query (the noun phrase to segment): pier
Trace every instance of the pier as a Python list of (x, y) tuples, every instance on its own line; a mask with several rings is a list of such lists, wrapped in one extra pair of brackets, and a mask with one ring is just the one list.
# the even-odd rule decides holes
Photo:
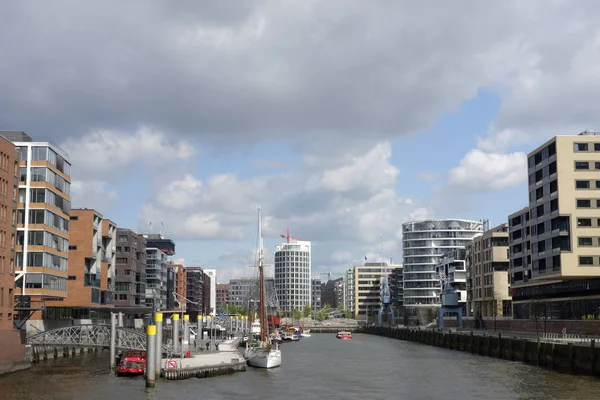
[(401, 340), (408, 341), (490, 357), (521, 362), (558, 371), (581, 375), (600, 376), (600, 351), (596, 346), (595, 340), (585, 341), (578, 340), (573, 343), (557, 343), (555, 338), (537, 339), (512, 337), (506, 337), (501, 334), (493, 335), (476, 334), (472, 332), (457, 332), (434, 330), (380, 327), (363, 327), (360, 332)]

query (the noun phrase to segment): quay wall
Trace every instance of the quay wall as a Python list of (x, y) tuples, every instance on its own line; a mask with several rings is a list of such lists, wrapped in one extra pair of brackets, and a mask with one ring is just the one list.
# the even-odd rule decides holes
[(358, 327), (338, 326), (340, 327), (328, 326), (326, 327), (312, 327), (308, 329), (310, 329), (310, 333), (337, 333), (341, 331), (345, 331), (355, 333), (359, 332), (359, 331)]
[(517, 361), (541, 367), (569, 373), (600, 377), (600, 352), (592, 339), (591, 345), (581, 346), (567, 344), (532, 341), (524, 339), (504, 337), (499, 334), (495, 336), (485, 336), (473, 335), (473, 332), (462, 333), (443, 331), (380, 327), (364, 327), (360, 332), (391, 338), (413, 342), (485, 356), (513, 361)]
[(30, 362), (27, 361), (23, 333), (22, 331), (9, 329), (11, 330), (0, 330), (0, 375), (31, 367), (30, 366)]
[[(26, 354), (26, 359), (32, 363), (38, 363), (53, 359), (75, 357), (73, 356), (89, 353), (98, 352), (99, 348), (97, 347), (89, 347), (61, 346), (27, 345)], [(104, 348), (100, 348), (101, 351), (104, 351)]]
[[(497, 330), (504, 331), (527, 332), (562, 333), (563, 328), (566, 328), (568, 334), (588, 335), (589, 336), (600, 334), (600, 320), (545, 320), (540, 319), (536, 321), (531, 319), (525, 320), (517, 320), (505, 318), (497, 318), (495, 322), (493, 318), (484, 318), (487, 329), (493, 329), (495, 324)], [(476, 321), (472, 318), (463, 318), (463, 329), (479, 329), (476, 325)], [(454, 328), (458, 325), (456, 318), (444, 318), (444, 326), (447, 328)]]

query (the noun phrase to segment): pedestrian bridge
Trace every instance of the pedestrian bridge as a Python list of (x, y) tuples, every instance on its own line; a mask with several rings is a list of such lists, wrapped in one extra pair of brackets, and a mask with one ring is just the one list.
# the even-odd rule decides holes
[[(102, 324), (85, 324), (83, 325), (75, 325), (46, 331), (32, 335), (27, 340), (27, 344), (34, 346), (80, 347), (110, 347), (111, 326)], [(146, 334), (137, 330), (121, 327), (117, 327), (116, 332), (117, 336), (116, 345), (117, 349), (134, 350), (146, 350)], [(169, 346), (163, 345), (163, 351), (170, 352)]]

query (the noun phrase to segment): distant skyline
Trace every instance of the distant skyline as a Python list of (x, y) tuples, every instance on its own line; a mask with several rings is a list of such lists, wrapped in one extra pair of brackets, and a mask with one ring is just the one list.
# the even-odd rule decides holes
[(127, 6), (113, 0), (80, 5), (66, 0), (47, 1), (7, 2), (0, 17), (0, 54), (0, 129), (24, 130), (35, 139), (52, 139), (71, 155), (73, 207), (94, 208), (119, 225), (142, 233), (157, 232), (163, 221), (163, 235), (176, 241), (176, 259), (184, 264), (218, 269), (218, 280), (225, 283), (232, 276), (251, 276), (256, 237), (256, 206), (262, 205), (267, 261), (284, 232), (312, 241), (312, 275), (344, 270), (380, 253), (382, 235), (386, 256), (401, 261), (401, 223), (430, 218), (490, 219), (491, 228), (507, 220), (507, 215), (527, 205), (526, 153), (555, 135), (600, 129), (599, 103), (600, 9), (593, 1), (435, 2), (435, 6), (405, 1), (315, 0), (299, 2), (256, 0), (165, 3), (157, 0), (135, 0)]

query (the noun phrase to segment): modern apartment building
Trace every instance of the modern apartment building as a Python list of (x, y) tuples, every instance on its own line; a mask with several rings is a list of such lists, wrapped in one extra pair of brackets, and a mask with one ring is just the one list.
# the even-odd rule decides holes
[(392, 300), (393, 306), (398, 310), (403, 307), (404, 303), (403, 298), (403, 266), (399, 266), (392, 270), (389, 277), (389, 281)]
[(321, 285), (321, 302), (323, 306), (328, 305), (334, 309), (342, 309), (344, 306), (344, 283), (343, 276), (334, 280), (329, 280)]
[(177, 308), (183, 307), (184, 312), (186, 309), (186, 303), (184, 300), (187, 296), (187, 274), (184, 265), (180, 264), (170, 264), (169, 267), (174, 271), (175, 277), (175, 284), (174, 291), (178, 300), (174, 306)]
[(146, 306), (152, 306), (156, 310), (163, 310), (168, 309), (167, 296), (169, 256), (175, 255), (175, 243), (170, 239), (166, 239), (160, 234), (144, 234), (147, 243), (146, 248), (146, 275), (147, 279), (146, 290)]
[(146, 273), (146, 239), (142, 236), (128, 229), (117, 228), (116, 252), (115, 297), (115, 306), (120, 308), (125, 307), (146, 307), (146, 286), (147, 282)]
[(381, 291), (382, 277), (387, 268), (388, 278), (392, 274), (394, 269), (403, 267), (396, 265), (389, 265), (385, 262), (368, 262), (361, 266), (354, 266), (354, 319), (365, 319), (373, 321), (373, 317), (376, 316), (381, 306)]
[(20, 131), (1, 131), (0, 134), (12, 142), (20, 152), (19, 171), (19, 183), (17, 211), (17, 229), (15, 293), (19, 298), (20, 317), (27, 318), (31, 311), (33, 320), (42, 318), (40, 311), (48, 300), (67, 298), (69, 232), (71, 204), (70, 200), (70, 172), (71, 166), (68, 155), (62, 149), (50, 142), (34, 142), (30, 136)]
[[(109, 318), (108, 314), (114, 305), (114, 263), (112, 243), (116, 234), (116, 226), (112, 221), (104, 219), (102, 214), (92, 209), (71, 209), (68, 253), (69, 269), (67, 292), (68, 296), (59, 300), (47, 301), (44, 319), (56, 320), (103, 319)], [(108, 243), (108, 249), (104, 246)]]
[(281, 310), (288, 312), (294, 310), (301, 310), (306, 306), (311, 305), (311, 242), (298, 240), (289, 238), (288, 242), (276, 246), (274, 267), (275, 287), (279, 301)]
[(204, 270), (202, 279), (203, 289), (203, 307), (202, 311), (203, 315), (214, 315), (214, 311), (211, 306), (210, 302), (211, 298), (212, 279), (211, 276), (206, 273), (206, 270)]
[(169, 264), (167, 267), (167, 286), (166, 309), (171, 310), (175, 309), (176, 304), (178, 305), (180, 304), (176, 302), (174, 294), (175, 292), (176, 274), (174, 269)]
[(322, 282), (320, 278), (312, 278), (311, 283), (311, 308), (315, 311), (317, 311), (322, 308), (321, 295), (322, 297), (321, 288)]
[(473, 240), (466, 250), (467, 270), (467, 311), (469, 316), (485, 318), (499, 316), (512, 316), (512, 307), (509, 276), (508, 272), (509, 268), (509, 227), (506, 222), (498, 226), (488, 230)]
[(219, 313), (223, 312), (226, 305), (228, 305), (229, 289), (229, 285), (227, 284), (217, 284), (216, 287), (216, 312)]
[(217, 277), (217, 273), (216, 269), (206, 269), (205, 267), (204, 272), (210, 279), (210, 285), (208, 295), (208, 304), (210, 308), (210, 314), (214, 316), (216, 313), (216, 295)]
[(344, 308), (345, 310), (350, 312), (352, 316), (355, 315), (355, 307), (354, 298), (355, 300), (354, 291), (355, 286), (354, 277), (354, 268), (350, 268), (344, 272), (344, 279), (345, 283), (344, 288), (345, 293), (344, 296), (345, 301)]
[(444, 255), (456, 249), (464, 249), (475, 236), (483, 232), (483, 222), (458, 219), (437, 219), (412, 222), (402, 224), (403, 240), (403, 274), (404, 306), (416, 309), (422, 322), (427, 324), (433, 317), (433, 308), (439, 307), (440, 303), (441, 284), (440, 279), (436, 272), (436, 266)]
[(230, 280), (229, 285), (229, 304), (234, 305), (239, 308), (247, 308), (251, 293), (255, 291), (258, 286), (258, 282), (256, 278), (236, 278)]
[(192, 320), (196, 319), (198, 315), (203, 315), (204, 307), (203, 299), (204, 299), (203, 291), (204, 285), (203, 286), (204, 273), (202, 267), (185, 267), (187, 289), (185, 298), (187, 298), (186, 310)]
[[(600, 137), (597, 133), (587, 131), (575, 136), (556, 136), (528, 154), (529, 198), (529, 230), (530, 234), (531, 268), (518, 264), (524, 250), (511, 241), (511, 275), (514, 319), (537, 317), (557, 319), (579, 319), (600, 318), (600, 220)], [(518, 230), (518, 226), (511, 221), (511, 233)]]
[(14, 297), (15, 258), (16, 232), (16, 221), (18, 177), (20, 156), (13, 143), (0, 135), (0, 374), (11, 368), (14, 364), (25, 360), (25, 345), (21, 338), (20, 332), (16, 328), (20, 327), (21, 321), (16, 319)]

